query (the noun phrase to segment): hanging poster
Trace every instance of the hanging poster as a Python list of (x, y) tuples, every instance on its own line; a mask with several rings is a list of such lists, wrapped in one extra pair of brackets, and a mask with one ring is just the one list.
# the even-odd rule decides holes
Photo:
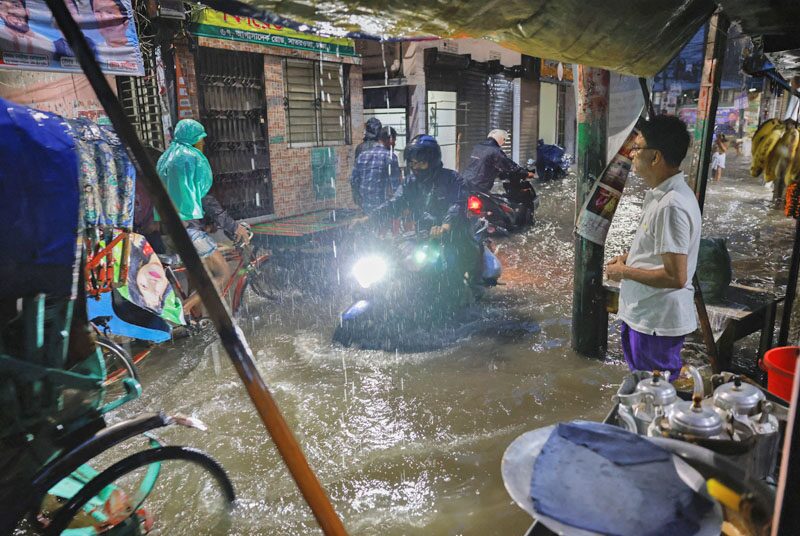
[(605, 168), (599, 179), (595, 183), (578, 216), (576, 223), (576, 232), (581, 236), (599, 245), (604, 244), (614, 215), (620, 200), (632, 166), (634, 142), (638, 132), (638, 123), (630, 133), (616, 154)]
[[(46, 71), (81, 72), (80, 66), (52, 16), (44, 0), (0, 0), (0, 68)], [(80, 26), (103, 71), (107, 74), (118, 75), (141, 76), (144, 71), (130, 0), (67, 0), (66, 4), (74, 18)]]
[[(127, 284), (117, 289), (121, 296), (135, 305), (152, 313), (173, 324), (185, 324), (181, 303), (167, 277), (164, 269), (156, 253), (143, 236), (132, 232), (130, 236), (131, 243)], [(120, 258), (122, 253), (122, 243), (115, 248), (116, 258)], [(119, 264), (117, 263), (114, 267), (118, 277)]]

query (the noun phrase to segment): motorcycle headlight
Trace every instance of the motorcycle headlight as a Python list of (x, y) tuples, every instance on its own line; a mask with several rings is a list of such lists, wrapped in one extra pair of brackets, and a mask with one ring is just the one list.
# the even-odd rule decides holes
[(369, 288), (374, 284), (382, 280), (386, 275), (388, 271), (388, 264), (384, 258), (377, 256), (368, 256), (358, 260), (353, 267), (352, 274), (360, 286), (365, 289)]

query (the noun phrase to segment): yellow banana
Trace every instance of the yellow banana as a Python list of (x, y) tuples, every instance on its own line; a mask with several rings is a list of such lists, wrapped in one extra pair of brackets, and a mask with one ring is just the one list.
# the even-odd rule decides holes
[(775, 179), (774, 170), (774, 165), (770, 166), (769, 160), (772, 155), (774, 148), (778, 145), (786, 130), (785, 126), (782, 124), (775, 127), (770, 133), (759, 145), (756, 152), (753, 156), (751, 167), (760, 168), (764, 169), (765, 173), (765, 180), (769, 182)]
[(800, 176), (800, 131), (798, 131), (798, 143), (794, 153), (786, 171), (784, 178), (784, 180), (787, 185), (797, 181)]
[(761, 124), (753, 136), (751, 147), (751, 155), (755, 155), (758, 147), (775, 127), (782, 123), (776, 118), (772, 118)]
[(783, 180), (786, 185), (790, 184), (792, 177), (789, 172), (791, 164), (796, 154), (800, 140), (800, 132), (793, 126), (787, 126), (786, 131), (779, 144), (781, 154), (775, 168), (775, 177)]

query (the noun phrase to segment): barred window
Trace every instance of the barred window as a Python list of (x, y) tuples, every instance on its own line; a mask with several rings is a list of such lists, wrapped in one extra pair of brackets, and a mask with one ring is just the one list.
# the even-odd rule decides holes
[(284, 62), (285, 97), (289, 143), (321, 146), (346, 144), (350, 142), (349, 76), (349, 66), (338, 63), (319, 61), (291, 59), (286, 58)]

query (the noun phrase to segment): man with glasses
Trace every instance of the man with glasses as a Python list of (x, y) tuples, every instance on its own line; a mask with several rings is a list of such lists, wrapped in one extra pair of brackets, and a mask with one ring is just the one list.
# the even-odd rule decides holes
[(701, 230), (701, 213), (694, 193), (686, 183), (680, 165), (688, 150), (690, 139), (685, 125), (678, 117), (659, 115), (644, 123), (637, 140), (633, 163), (634, 170), (649, 188), (645, 196), (642, 215), (629, 252), (614, 258), (606, 266), (607, 278), (620, 282), (619, 316), (622, 321), (621, 339), (624, 356), (631, 370), (655, 370), (670, 371), (675, 378), (682, 368), (681, 351), (686, 336), (697, 328), (692, 279), (696, 269)]

